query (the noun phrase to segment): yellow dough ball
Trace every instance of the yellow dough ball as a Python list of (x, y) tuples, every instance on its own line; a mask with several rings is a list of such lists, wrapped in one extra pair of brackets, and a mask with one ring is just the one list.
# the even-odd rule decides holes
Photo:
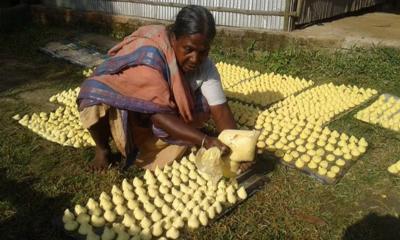
[(322, 176), (326, 175), (327, 172), (326, 168), (320, 167), (318, 169), (318, 174)]
[(340, 168), (337, 166), (332, 166), (330, 169), (331, 172), (338, 174), (340, 172)]
[(312, 161), (308, 163), (308, 167), (311, 169), (315, 169), (319, 166), (314, 162)]
[(346, 163), (344, 160), (340, 159), (339, 158), (336, 162), (336, 165), (341, 167), (345, 165)]
[(301, 157), (301, 160), (305, 163), (306, 163), (310, 162), (311, 158), (309, 155), (305, 154), (304, 153)]
[(319, 166), (326, 169), (328, 166), (328, 162), (324, 160), (325, 161), (321, 161), (319, 164)]
[(331, 162), (335, 160), (335, 156), (332, 154), (328, 154), (326, 157), (326, 159), (330, 162)]
[(293, 156), (291, 154), (287, 153), (283, 156), (283, 160), (286, 162), (290, 162), (293, 161)]
[(328, 171), (326, 175), (328, 178), (334, 179), (336, 177), (336, 173), (331, 171)]
[(296, 160), (295, 165), (296, 167), (300, 169), (304, 167), (305, 163), (301, 160), (300, 159)]

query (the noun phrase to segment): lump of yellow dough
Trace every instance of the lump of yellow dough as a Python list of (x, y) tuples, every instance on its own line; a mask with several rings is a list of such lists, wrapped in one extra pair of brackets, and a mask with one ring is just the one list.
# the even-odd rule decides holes
[(360, 156), (361, 153), (360, 152), (357, 148), (353, 148), (355, 149), (351, 149), (350, 154), (356, 158)]
[(104, 217), (106, 221), (110, 222), (114, 222), (116, 218), (116, 213), (115, 215), (114, 211), (110, 210), (106, 210), (104, 214)]
[(140, 220), (142, 220), (145, 216), (144, 210), (143, 212), (140, 208), (136, 208), (133, 213), (134, 213), (134, 215), (135, 219)]
[(339, 158), (336, 162), (336, 165), (341, 167), (345, 165), (346, 162), (344, 160), (340, 159)]
[(104, 198), (100, 199), (100, 207), (101, 207), (105, 210), (109, 210), (113, 208), (113, 205), (111, 201)]
[(62, 219), (64, 223), (71, 222), (69, 221), (74, 221), (75, 219), (75, 215), (68, 209), (67, 208), (64, 212), (63, 218)]
[(337, 166), (333, 166), (330, 168), (330, 172), (332, 172), (336, 174), (338, 174), (340, 172), (340, 168)]
[(176, 229), (180, 229), (180, 228), (184, 227), (185, 223), (184, 224), (183, 218), (178, 216), (179, 217), (175, 217), (172, 223), (172, 226), (176, 228)]
[(118, 194), (122, 195), (124, 193), (115, 185), (113, 185), (111, 192), (114, 196), (114, 194)]
[(164, 200), (169, 203), (172, 203), (174, 199), (174, 196), (168, 193), (164, 195)]
[(107, 194), (108, 193), (102, 192), (100, 195), (99, 199), (102, 200), (106, 200), (111, 201), (111, 197)]
[(104, 229), (103, 234), (102, 232), (101, 239), (104, 240), (110, 240), (114, 239), (114, 238), (116, 235), (116, 233), (110, 228), (106, 226)]
[(152, 227), (152, 234), (153, 236), (158, 237), (162, 235), (163, 233), (163, 231), (162, 222), (156, 222)]
[(330, 162), (331, 162), (335, 160), (335, 156), (332, 154), (328, 154), (326, 157), (326, 159)]
[(91, 211), (90, 212), (91, 215), (96, 216), (101, 216), (102, 212), (101, 208), (99, 207), (97, 207)]
[(293, 161), (293, 157), (290, 153), (286, 153), (283, 157), (283, 159), (285, 162), (289, 162)]
[(74, 209), (76, 215), (78, 215), (82, 213), (87, 213), (87, 208), (82, 206), (78, 204), (77, 204)]
[(321, 156), (313, 156), (311, 161), (317, 163), (317, 164), (321, 162), (322, 158), (321, 160)]
[(192, 214), (188, 219), (188, 227), (192, 229), (197, 229), (200, 225), (199, 221), (196, 215)]
[(142, 229), (141, 228), (141, 227), (135, 224), (133, 224), (133, 226), (132, 224), (128, 230), (128, 232), (130, 235), (134, 235), (138, 236)]
[(329, 171), (328, 171), (326, 175), (328, 178), (334, 179), (335, 178), (337, 174), (335, 172)]
[(318, 139), (317, 144), (319, 147), (324, 147), (326, 144), (327, 143), (323, 140), (319, 140)]
[(100, 227), (104, 226), (105, 222), (105, 221), (104, 217), (93, 215), (91, 217), (91, 222), (94, 227)]
[(129, 240), (130, 235), (124, 231), (120, 231), (119, 233), (118, 231), (118, 235), (116, 239), (117, 240)]
[(131, 226), (135, 223), (135, 219), (130, 215), (126, 213), (125, 212), (124, 217), (122, 221), (122, 224), (128, 228), (130, 228), (130, 226)]
[(138, 196), (138, 197), (142, 195), (147, 195), (147, 193), (146, 189), (145, 189), (142, 187), (137, 187), (135, 188), (135, 192)]
[(335, 149), (333, 145), (329, 143), (329, 145), (328, 143), (325, 147), (325, 150), (329, 152), (333, 152)]
[(146, 217), (145, 217), (141, 220), (140, 225), (141, 227), (145, 229), (150, 227), (152, 225), (152, 221), (150, 220)]
[(87, 223), (90, 221), (90, 216), (86, 213), (80, 213), (77, 217), (76, 219), (80, 224)]
[(368, 147), (368, 144), (366, 140), (364, 139), (366, 138), (360, 138), (360, 140), (358, 142), (359, 145), (365, 147), (365, 148)]
[(92, 210), (99, 206), (98, 202), (93, 199), (94, 198), (89, 198), (87, 203), (86, 205), (89, 210)]
[(347, 153), (343, 155), (343, 158), (346, 160), (351, 160), (352, 159), (352, 155), (348, 153)]
[(120, 205), (124, 203), (124, 197), (120, 194), (117, 193), (113, 194), (112, 200), (115, 205)]
[(305, 163), (306, 163), (310, 162), (311, 158), (309, 155), (305, 154), (303, 154), (300, 159)]
[(237, 194), (239, 198), (243, 200), (247, 198), (247, 193), (244, 187), (242, 186), (237, 190)]
[(125, 199), (130, 200), (135, 198), (135, 195), (132, 190), (124, 190), (123, 195)]
[(399, 171), (399, 170), (396, 165), (397, 164), (394, 164), (388, 167), (388, 169), (389, 173), (393, 174), (397, 174)]
[(127, 209), (124, 205), (117, 205), (115, 209), (116, 213), (120, 216), (122, 216), (126, 213)]
[(301, 169), (302, 168), (303, 168), (305, 164), (302, 160), (298, 159), (297, 161), (296, 159), (295, 165), (296, 167)]
[(126, 178), (124, 178), (122, 182), (122, 187), (123, 191), (131, 190), (133, 189), (132, 185), (128, 182)]
[(133, 186), (137, 187), (135, 188), (143, 186), (144, 183), (143, 182), (140, 178), (136, 177), (135, 177), (133, 181)]
[(169, 204), (166, 204), (162, 206), (161, 211), (164, 216), (166, 216), (170, 213), (171, 209), (168, 205)]
[(157, 222), (162, 218), (162, 214), (157, 210), (156, 210), (154, 211), (153, 211), (151, 215), (151, 219), (153, 222)]
[(131, 210), (133, 210), (137, 208), (138, 206), (139, 208), (139, 203), (135, 200), (131, 199), (133, 200), (129, 200), (127, 203), (127, 207)]
[(260, 131), (238, 130), (233, 130), (229, 129), (223, 131), (219, 134), (218, 139), (229, 147), (231, 151), (229, 158), (232, 161), (240, 162), (247, 161), (253, 161), (254, 159), (257, 140), (260, 134)]
[(319, 165), (323, 168), (327, 168), (328, 166), (328, 162), (326, 161), (321, 161)]
[(308, 163), (308, 167), (311, 169), (316, 169), (318, 165), (314, 162), (312, 161)]
[(236, 196), (232, 193), (228, 193), (227, 195), (227, 199), (229, 203), (234, 204), (238, 201), (237, 200)]
[(326, 168), (320, 167), (318, 169), (318, 174), (322, 176), (326, 175), (327, 172)]
[(146, 228), (142, 230), (140, 234), (140, 239), (143, 240), (151, 240), (152, 236), (151, 234), (151, 230), (148, 228)]
[(93, 232), (89, 232), (86, 237), (86, 240), (100, 240), (100, 236), (99, 236), (95, 233), (92, 231)]
[(201, 211), (199, 215), (199, 222), (204, 226), (206, 226), (208, 223), (208, 218), (206, 212), (202, 211)]
[(70, 231), (74, 231), (78, 228), (79, 224), (77, 221), (73, 220), (67, 222), (65, 222), (64, 227), (65, 230)]
[(170, 239), (178, 239), (179, 237), (179, 232), (176, 228), (172, 227), (166, 232), (166, 237)]
[(143, 205), (144, 208), (147, 213), (151, 213), (156, 209), (154, 205), (149, 202), (145, 202)]
[(78, 233), (82, 235), (87, 235), (88, 233), (93, 231), (92, 228), (92, 226), (88, 223), (81, 223), (78, 230)]

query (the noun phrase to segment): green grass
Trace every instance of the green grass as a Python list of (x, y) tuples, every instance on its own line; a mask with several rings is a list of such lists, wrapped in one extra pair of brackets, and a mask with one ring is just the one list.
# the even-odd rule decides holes
[[(47, 102), (48, 97), (61, 90), (79, 85), (82, 81), (81, 68), (46, 56), (38, 52), (37, 48), (52, 40), (71, 37), (80, 30), (30, 26), (24, 29), (0, 38), (0, 126), (1, 130), (0, 145), (0, 236), (4, 239), (67, 239), (52, 226), (51, 221), (62, 214), (63, 209), (84, 201), (91, 196), (97, 196), (102, 191), (111, 189), (112, 184), (119, 182), (125, 177), (131, 177), (141, 173), (135, 168), (123, 174), (114, 170), (101, 174), (91, 174), (84, 170), (93, 155), (92, 149), (80, 150), (60, 146), (43, 139), (12, 121), (11, 117), (16, 113), (31, 113), (35, 111), (45, 111), (56, 107)], [(368, 151), (350, 170), (340, 182), (333, 186), (323, 184), (295, 170), (278, 165), (268, 174), (270, 181), (255, 195), (226, 217), (189, 235), (193, 239), (386, 239), (390, 237), (378, 234), (400, 232), (400, 223), (398, 216), (400, 209), (400, 180), (388, 174), (386, 168), (400, 158), (399, 134), (357, 121), (352, 116), (356, 110), (331, 124), (331, 128), (367, 139), (370, 144)], [(318, 84), (326, 82), (353, 84), (363, 87), (370, 87), (400, 96), (400, 50), (379, 48), (340, 51), (310, 50), (296, 46), (271, 52), (262, 52), (251, 50), (240, 50), (216, 45), (211, 54), (215, 61), (224, 61), (264, 72), (272, 71), (283, 74), (289, 74), (313, 80)]]

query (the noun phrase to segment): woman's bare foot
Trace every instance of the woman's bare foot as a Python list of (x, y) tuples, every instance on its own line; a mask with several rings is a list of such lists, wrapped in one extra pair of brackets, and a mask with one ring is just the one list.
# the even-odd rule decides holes
[(95, 156), (91, 163), (90, 162), (89, 169), (92, 171), (101, 171), (109, 168), (109, 167), (111, 163), (111, 151), (107, 149), (105, 150), (100, 148), (96, 148), (95, 152)]

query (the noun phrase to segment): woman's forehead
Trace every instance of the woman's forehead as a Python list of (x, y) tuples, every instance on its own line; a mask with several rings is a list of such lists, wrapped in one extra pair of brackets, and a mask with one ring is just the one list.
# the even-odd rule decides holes
[(198, 49), (203, 50), (201, 49), (206, 49), (210, 47), (210, 44), (205, 34), (197, 33), (196, 34), (186, 35), (182, 36), (177, 39), (178, 44), (183, 46), (185, 47), (189, 47)]

